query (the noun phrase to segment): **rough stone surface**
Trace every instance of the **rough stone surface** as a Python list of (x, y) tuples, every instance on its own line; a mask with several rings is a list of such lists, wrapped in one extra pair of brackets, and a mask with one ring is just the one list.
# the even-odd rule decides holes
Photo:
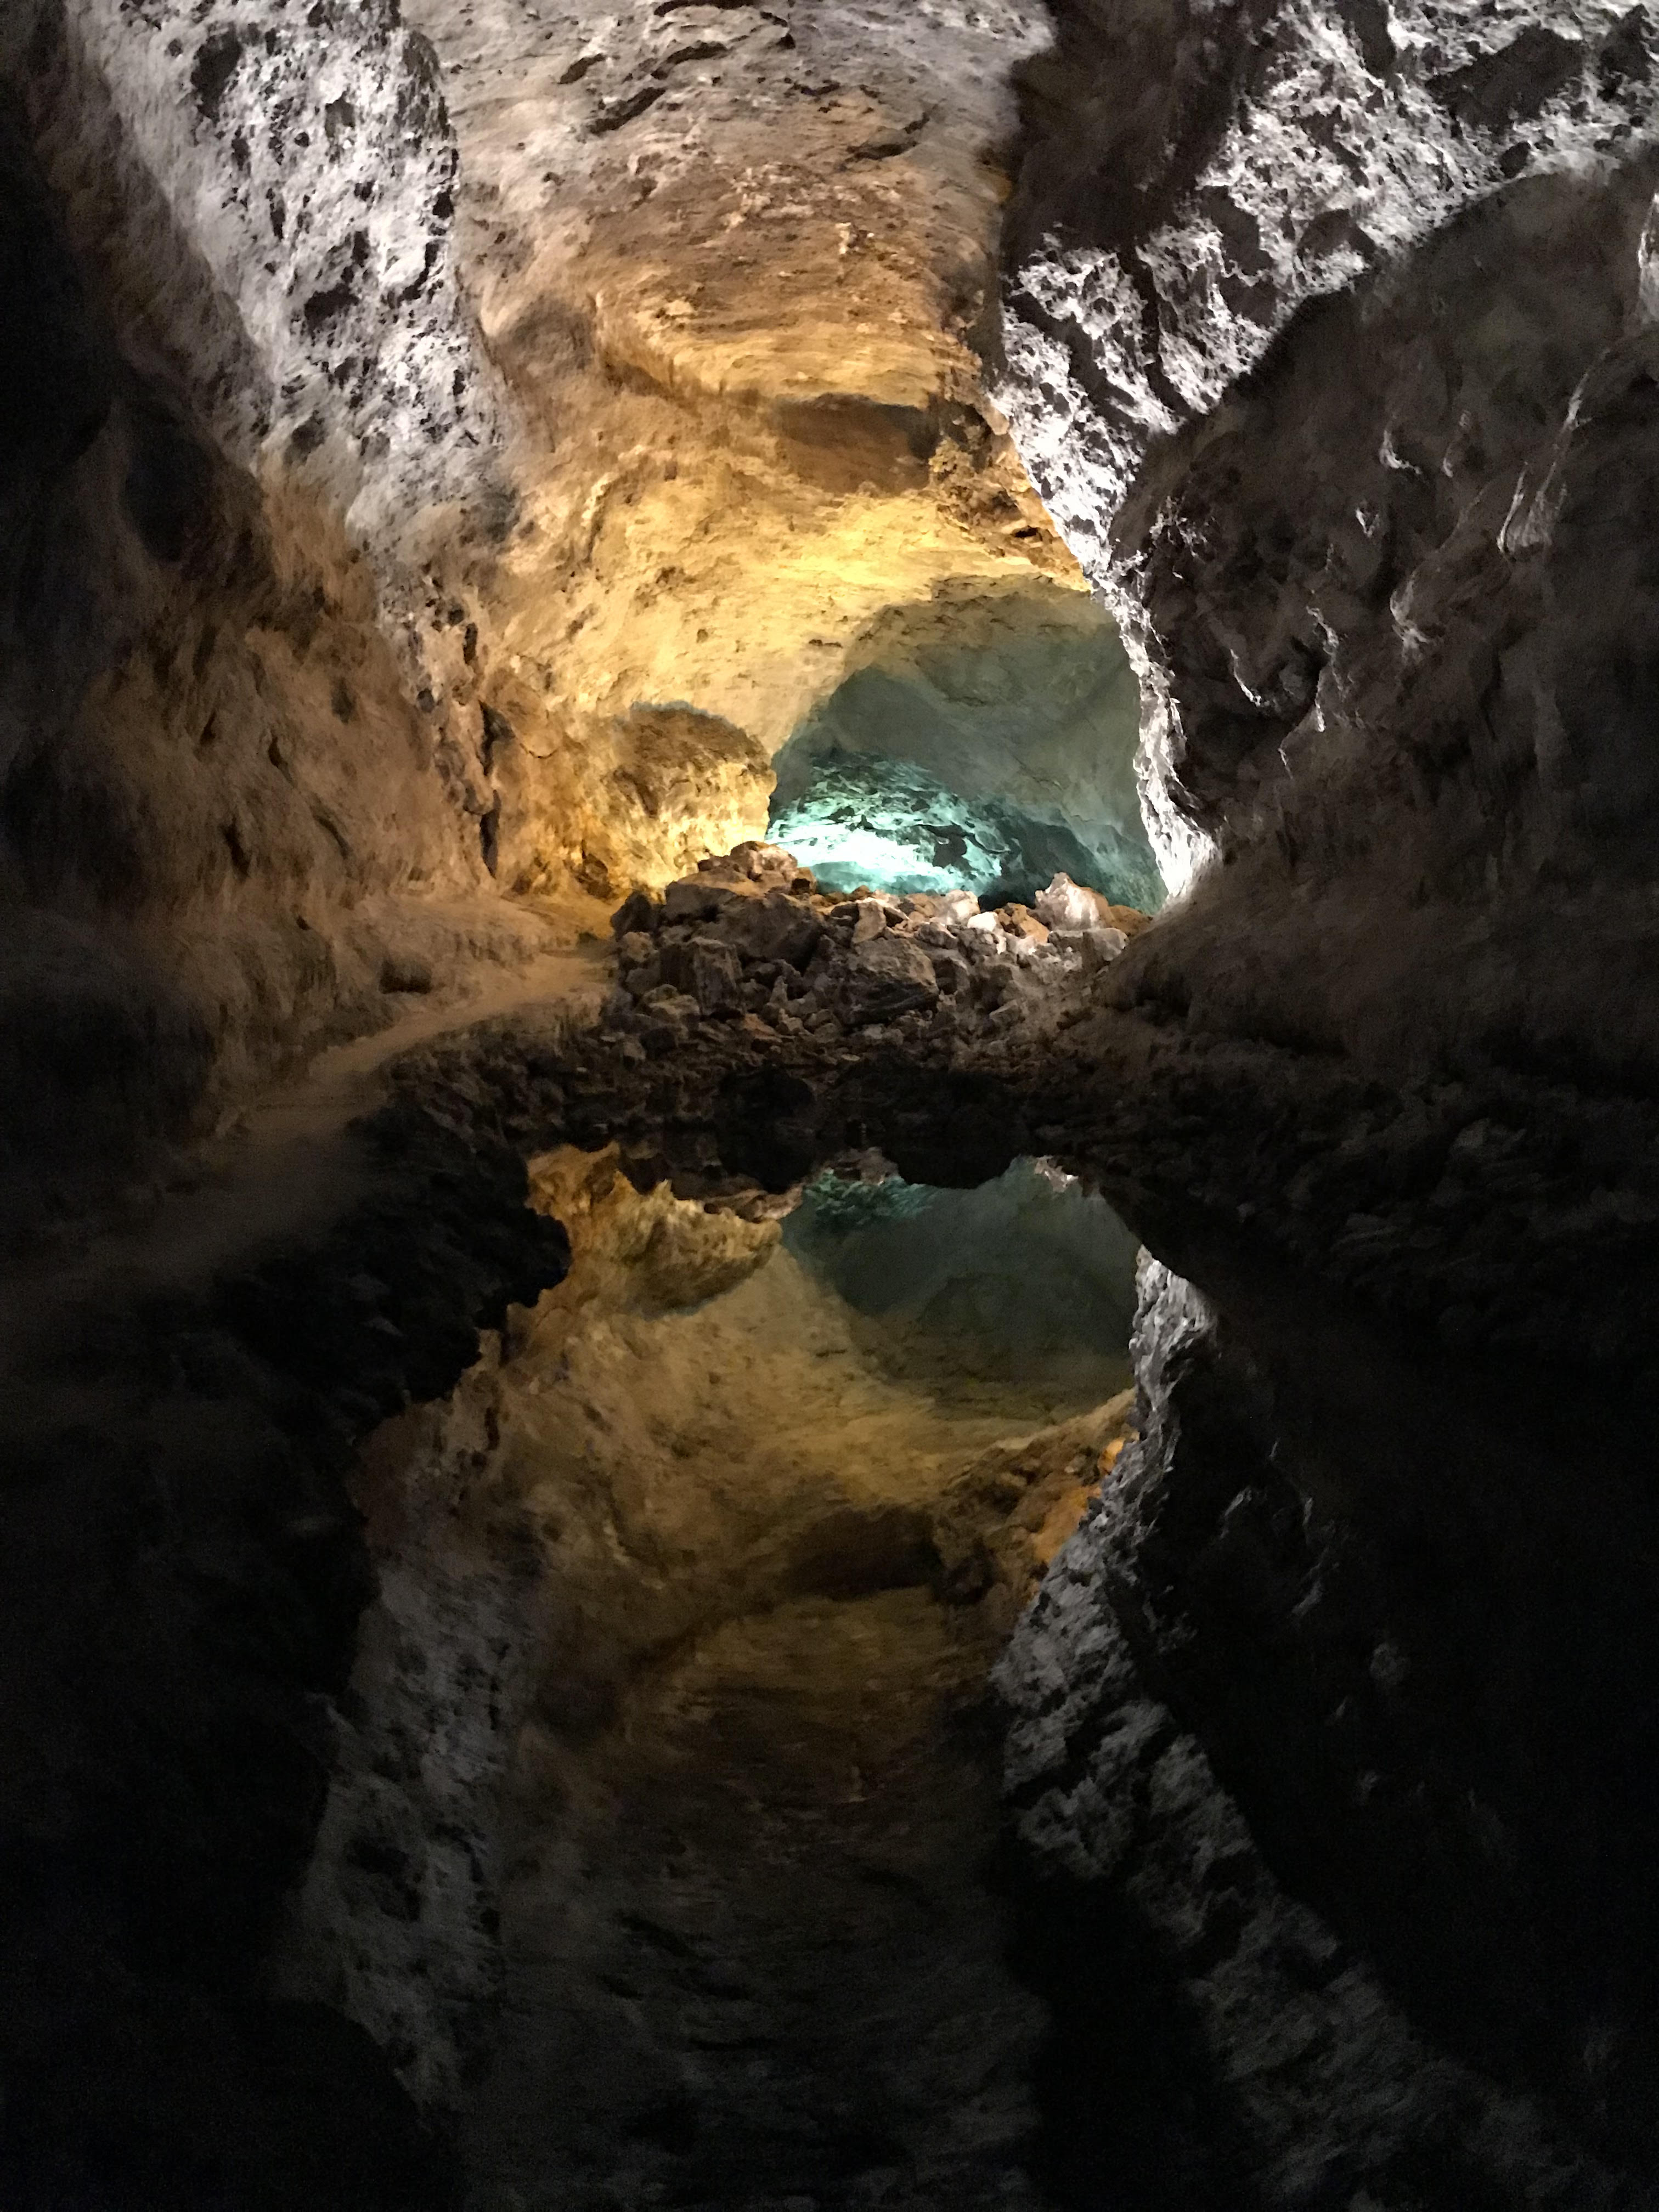
[[(1028, 150), (1011, 227), (1006, 329), (1020, 447), (1085, 568), (1111, 593), (1144, 686), (1142, 792), (1170, 868), (1203, 878), (1144, 972), (1146, 992), (1210, 1027), (1343, 1050), (1376, 1073), (1498, 1063), (1558, 1070), (1650, 1057), (1644, 770), (1626, 735), (1645, 714), (1644, 584), (1620, 553), (1650, 472), (1641, 246), (1652, 196), (1650, 11), (1613, 9), (1280, 6), (1207, 11), (1062, 9), (1058, 51), (1030, 78)], [(1583, 991), (1568, 943), (1595, 945), (1596, 989)], [(1159, 89), (1138, 106), (1113, 105), (1123, 70)], [(1587, 662), (1562, 650), (1566, 635), (1595, 641)]]
[[(1522, 1252), (1544, 1209), (1559, 1208), (1550, 1285), (1517, 1283), (1498, 1229), (1517, 1162), (1482, 1115), (1446, 1165), (1468, 1195), (1468, 1244), (1423, 1273), (1410, 1208), (1445, 1179), (1421, 1101), (1392, 1101), (1336, 1069), (1316, 1102), (1300, 1054), (1170, 1039), (1110, 1006), (1057, 1031), (1022, 997), (1013, 1018), (883, 1040), (831, 1024), (781, 1028), (734, 1011), (647, 1043), (638, 1062), (613, 1019), (547, 1065), (521, 1026), (478, 1031), (461, 1053), (411, 1061), (399, 1079), (465, 1125), (480, 1114), (529, 1148), (561, 1135), (619, 1145), (630, 1176), (760, 1222), (825, 1158), (933, 1182), (983, 1182), (1019, 1152), (1047, 1152), (1100, 1181), (1139, 1230), (1210, 1284), (1227, 1312), (1154, 1269), (1139, 1342), (1139, 1432), (1046, 1582), (1004, 1674), (1016, 1717), (1009, 1777), (1024, 1843), (1019, 1956), (1054, 2008), (1033, 2171), (1062, 2207), (1121, 2187), (1148, 2205), (1523, 2201), (1584, 2207), (1650, 2202), (1650, 2007), (1627, 1936), (1646, 1923), (1649, 1793), (1622, 1780), (1642, 1770), (1650, 1659), (1635, 1561), (1649, 1543), (1643, 1422), (1629, 1412), (1652, 1307), (1650, 1231), (1609, 1261), (1601, 1217), (1541, 1172), (1513, 1217)], [(934, 1536), (948, 1589), (1003, 1621), (1042, 1554), (1028, 1547), (1078, 1479), (1076, 1443), (1055, 1437), (1055, 1465), (993, 1453), (946, 1495)], [(1537, 1380), (1550, 1346), (1570, 1342), (1591, 1423)], [(1396, 1178), (1402, 1221), (1344, 1218), (1353, 1193)], [(1122, 2100), (1102, 2106), (1100, 2066), (1122, 2067)], [(1450, 1293), (1438, 1347), (1420, 1325)], [(1577, 1504), (1590, 1482), (1604, 1510), (1587, 1522)]]
[[(0, 663), (0, 988), (5, 1008), (0, 1124), (7, 1220), (36, 1218), (54, 1189), (143, 1166), (157, 1142), (209, 1126), (297, 1053), (386, 1021), (384, 975), (421, 962), (444, 988), (550, 942), (545, 923), (489, 903), (477, 828), (447, 805), (426, 732), (380, 624), (377, 583), (332, 510), (298, 483), (271, 491), (219, 439), (187, 386), (117, 325), (110, 288), (71, 250), (78, 223), (118, 219), (102, 139), (74, 142), (81, 204), (55, 203), (16, 113), (0, 110), (0, 280), (7, 303), (0, 351), (0, 611), (6, 642)], [(72, 73), (64, 40), (40, 42), (40, 82), (56, 88)], [(184, 284), (194, 264), (169, 246), (166, 267)]]
[(134, 316), (185, 377), (215, 430), (244, 465), (270, 454), (324, 490), (356, 537), (395, 544), (423, 509), (471, 495), (501, 440), (488, 374), (459, 288), (452, 239), (458, 159), (432, 48), (390, 5), (326, 6), (299, 34), (282, 4), (183, 9), (161, 0), (79, 0), (61, 8), (25, 0), (9, 14), (0, 65), (16, 71), (82, 249), (94, 252), (119, 283), (118, 312)]
[[(0, 23), (0, 986), (7, 1217), (38, 1224), (331, 1037), (398, 1021), (419, 1048), (346, 1172), (331, 1144), (276, 1188), (173, 1194), (142, 1265), (70, 1232), (8, 1285), (3, 2193), (24, 2209), (453, 2203), (459, 2186), (431, 2125), (470, 2095), (482, 2117), (465, 2157), (502, 2204), (554, 2195), (575, 2168), (597, 2203), (1634, 2208), (1652, 2203), (1658, 1856), (1648, 1428), (1659, 1393), (1652, 575), (1656, 362), (1652, 9), (1601, 0), (1060, 0), (1049, 27), (1029, 9), (781, 2), (776, 8), (22, 1)], [(785, 1522), (763, 1528), (701, 1395), (720, 1295), (759, 1344), (793, 1309), (744, 1279), (826, 1162), (851, 1176), (977, 1184), (1033, 1156), (1093, 1180), (1175, 1273), (1149, 1272), (1138, 1437), (1079, 1411), (1041, 1438), (979, 1437), (898, 1510), (860, 1492), (835, 1364), (853, 1340), (815, 1338), (781, 1397), (820, 1407), (818, 1449), (769, 1434)], [(993, 692), (1056, 629), (1106, 637), (1085, 580), (1108, 598), (1144, 694), (1140, 783), (1151, 828), (1188, 887), (1155, 924), (1055, 882), (1034, 909), (966, 897), (830, 896), (760, 829), (774, 757), (845, 678), (923, 700), (949, 623), (1006, 637), (985, 664)], [(507, 1383), (514, 1316), (559, 1271), (524, 1163), (616, 1145), (646, 1291), (699, 1311), (629, 1313), (619, 1335), (598, 1296)], [(1048, 2041), (1006, 1980), (973, 1840), (989, 1821), (986, 1747), (951, 1737), (953, 1702), (1094, 1486), (1002, 1679), (1015, 1716), (1006, 1903)], [(574, 1036), (544, 1006), (444, 1039), (456, 998), (574, 910), (617, 915), (614, 987)], [(907, 2004), (858, 2057), (867, 1981), (805, 1983), (836, 2079), (798, 2062), (757, 1963), (810, 1949), (820, 1911), (853, 1918), (902, 1965)], [(1021, 805), (1125, 805), (1121, 753), (1005, 749)], [(675, 1778), (716, 1737), (732, 1751), (686, 1801), (705, 1862), (689, 1893), (744, 1964), (729, 1987), (694, 1910), (677, 1915), (665, 1838)], [(869, 1811), (824, 1778), (863, 1697), (892, 1729)], [(927, 2042), (927, 1960), (1000, 2055)], [(899, 1848), (916, 1775), (963, 1824), (915, 1861)], [(805, 1777), (795, 1827), (741, 1810), (769, 1762)], [(1006, 217), (1000, 412), (986, 399), (1001, 176)], [(999, 779), (970, 699), (953, 721), (978, 775)], [(593, 2124), (561, 2082), (596, 2051)], [(347, 1492), (356, 1442), (380, 1583)], [(841, 1717), (811, 1686), (815, 1646), (832, 1652)], [(689, 2149), (694, 2075), (721, 2118)], [(947, 1944), (933, 1942), (927, 1883), (951, 1899)]]
[(800, 854), (823, 880), (850, 889), (867, 878), (895, 890), (943, 890), (966, 884), (984, 898), (1027, 897), (1060, 867), (1143, 908), (1159, 904), (1163, 889), (1140, 816), (1133, 769), (1139, 692), (1110, 616), (1098, 601), (1030, 580), (1001, 587), (940, 588), (925, 605), (897, 606), (871, 624), (848, 656), (852, 670), (796, 729), (776, 759), (770, 834)]
[[(1615, 1882), (1607, 1806), (1593, 1784), (1569, 1821), (1589, 1820), (1569, 1843), (1534, 1762), (1601, 1764), (1625, 1724), (1591, 1687), (1606, 1660), (1577, 1651), (1561, 1701), (1511, 1700), (1510, 1623), (1588, 1622), (1599, 1569), (1555, 1528), (1516, 1546), (1484, 1516), (1479, 1486), (1507, 1448), (1478, 1379), (1447, 1371), (1428, 1379), (1438, 1425), (1431, 1466), (1408, 1449), (1382, 1498), (1350, 1492), (1357, 1360), (1371, 1364), (1371, 1391), (1389, 1388), (1389, 1354), (1335, 1319), (1318, 1331), (1319, 1376), (1285, 1363), (1285, 1329), (1309, 1330), (1306, 1307), (1260, 1299), (1242, 1339), (1191, 1286), (1147, 1261), (1136, 1338), (1139, 1430), (1018, 1631), (1000, 1674), (1012, 1711), (1008, 1779), (1032, 1863), (1063, 1897), (1111, 1900), (1178, 1989), (1221, 2107), (1170, 2148), (1187, 2170), (1168, 2201), (1227, 2203), (1245, 2173), (1265, 2203), (1413, 2201), (1413, 2174), (1432, 2166), (1431, 2202), (1515, 2201), (1577, 2206), (1651, 2202), (1626, 2164), (1647, 2172), (1644, 2039), (1568, 2021), (1587, 1968), (1586, 1893), (1558, 1857), (1582, 1848)], [(1629, 1443), (1601, 1440), (1626, 1535), (1649, 1507), (1629, 1488)], [(1480, 1610), (1461, 1626), (1429, 1594), (1451, 1571)], [(1121, 2158), (1147, 2154), (1133, 2112), (1106, 2118)], [(1575, 2148), (1548, 2105), (1613, 2155), (1611, 2167)], [(1441, 1495), (1416, 1494), (1414, 1551), (1401, 1536), (1402, 1507), (1425, 1478)], [(1401, 2004), (1464, 2055), (1455, 2064), (1408, 2025)], [(1057, 1959), (1050, 1987), (1062, 2008), (1085, 2002)], [(1528, 2075), (1546, 2110), (1515, 2094)], [(1220, 1264), (1230, 1291), (1251, 1279)]]
[[(346, 1145), (348, 1171), (307, 1230), (272, 1233), (251, 1177), (232, 1195), (223, 1243), (212, 1219), (159, 1220), (143, 1267), (98, 1254), (57, 1279), (7, 1278), (4, 1412), (3, 1865), (4, 2115), (0, 2128), (0, 2188), (20, 2212), (61, 2212), (64, 2206), (383, 2206), (390, 2212), (453, 2203), (454, 2172), (445, 2148), (366, 2031), (324, 2002), (272, 1992), (264, 1970), (284, 1897), (309, 1858), (332, 1756), (328, 1702), (346, 1686), (357, 1620), (374, 1588), (362, 1527), (346, 1486), (356, 1441), (407, 1402), (445, 1395), (477, 1355), (477, 1329), (559, 1276), (568, 1251), (559, 1227), (526, 1207), (524, 1164), (498, 1137), (457, 1131), (405, 1100)], [(291, 1218), (304, 1192), (278, 1193)]]
[(1080, 580), (985, 410), (975, 343), (993, 277), (998, 185), (994, 161), (1012, 124), (1012, 69), (1042, 41), (1043, 23), (1028, 7), (683, 8), (420, 3), (408, 11), (436, 53), (459, 150), (458, 240), (464, 283), (516, 421), (514, 526), (465, 605), (479, 632), (472, 665), (447, 656), (434, 687), (443, 702), (485, 698), (516, 732), (499, 770), (502, 880), (538, 890), (576, 878), (602, 891), (670, 878), (764, 824), (769, 761), (844, 669), (879, 660), (889, 613), (1053, 579), (1050, 600), (1076, 599)]
[(891, 607), (1029, 586), (1037, 624), (1080, 599), (1081, 580), (983, 409), (974, 340), (991, 278), (999, 182), (986, 161), (1012, 121), (1009, 71), (1042, 34), (1030, 10), (945, 11), (929, 33), (896, 8), (802, 20), (723, 8), (706, 24), (632, 10), (361, 7), (191, 9), (179, 0), (19, 0), (1, 25), (7, 252), (5, 680), (0, 704), (9, 1035), (42, 1071), (5, 1133), (20, 1168), (46, 1152), (49, 1203), (76, 1162), (120, 1171), (226, 1114), (294, 1056), (382, 1018), (380, 975), (425, 960), (441, 994), (482, 960), (519, 961), (550, 942), (548, 920), (500, 899), (527, 892), (568, 914), (643, 877), (660, 882), (764, 823), (770, 757), (845, 665), (877, 660)]

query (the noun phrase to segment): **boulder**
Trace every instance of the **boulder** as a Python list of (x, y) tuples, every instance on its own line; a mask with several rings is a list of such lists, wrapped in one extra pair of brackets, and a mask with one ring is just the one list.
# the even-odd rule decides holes
[(611, 932), (619, 940), (631, 934), (653, 933), (662, 919), (663, 903), (647, 890), (641, 888), (632, 891), (613, 915), (611, 922)]
[(660, 957), (663, 981), (695, 1000), (699, 1009), (705, 1014), (734, 1009), (741, 1004), (742, 987), (741, 964), (736, 951), (720, 937), (703, 932), (682, 943), (667, 945)]
[(789, 886), (801, 872), (794, 856), (783, 848), (762, 841), (744, 841), (732, 848), (728, 860), (752, 880), (779, 882)]
[(849, 948), (836, 963), (832, 988), (836, 1010), (848, 1025), (859, 1026), (890, 1020), (915, 1008), (930, 1007), (937, 1002), (939, 987), (926, 950), (910, 939), (889, 933)]
[(1080, 929), (1057, 930), (1051, 933), (1050, 943), (1058, 951), (1076, 957), (1085, 975), (1091, 975), (1116, 958), (1124, 949), (1127, 940), (1126, 933), (1118, 927), (1091, 927)]
[(929, 960), (940, 991), (945, 997), (968, 996), (972, 973), (967, 962), (954, 950), (929, 950)]
[(702, 875), (676, 880), (666, 887), (661, 918), (665, 925), (714, 921), (753, 894), (745, 878), (726, 882), (713, 875)]
[(963, 950), (975, 958), (1000, 953), (1006, 942), (1005, 933), (994, 913), (981, 913), (977, 910), (958, 926), (957, 939)]
[(861, 895), (836, 903), (830, 908), (828, 919), (843, 942), (862, 944), (902, 923), (906, 918), (897, 908), (872, 896)]
[(785, 962), (799, 969), (806, 965), (823, 933), (823, 923), (811, 908), (781, 888), (772, 887), (757, 898), (735, 900), (720, 916), (717, 933), (748, 962)]
[(997, 909), (997, 917), (1006, 933), (1012, 936), (1040, 944), (1047, 941), (1049, 933), (1048, 926), (1029, 907), (1015, 902)]
[(1045, 890), (1038, 893), (1034, 905), (1036, 915), (1049, 928), (1078, 931), (1102, 925), (1104, 909), (1109, 903), (1103, 895), (1088, 887), (1076, 884), (1066, 872), (1057, 872)]
[(1106, 928), (1121, 930), (1127, 939), (1150, 925), (1151, 916), (1134, 908), (1115, 904), (1101, 892), (1077, 884), (1063, 872), (1056, 873), (1047, 888), (1037, 895), (1035, 903), (1036, 915), (1050, 928), (1071, 932)]

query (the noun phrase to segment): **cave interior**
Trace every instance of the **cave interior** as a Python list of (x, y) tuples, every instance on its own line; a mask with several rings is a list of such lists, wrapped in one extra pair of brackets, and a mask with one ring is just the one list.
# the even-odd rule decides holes
[(1659, 2212), (1659, 6), (1634, 0), (7, 0), (0, 50), (0, 2204), (38, 2212)]

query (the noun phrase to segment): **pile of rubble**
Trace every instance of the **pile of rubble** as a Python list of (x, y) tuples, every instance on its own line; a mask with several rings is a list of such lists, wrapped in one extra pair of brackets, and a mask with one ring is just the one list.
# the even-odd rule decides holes
[(1150, 919), (1059, 874), (1030, 908), (1015, 903), (982, 913), (973, 893), (828, 896), (786, 850), (753, 841), (700, 864), (696, 875), (672, 883), (662, 896), (635, 890), (614, 915), (619, 981), (604, 1006), (604, 1026), (641, 1057), (673, 1051), (701, 1021), (732, 1022), (761, 1045), (784, 1037), (835, 1038), (856, 1030), (864, 1042), (888, 1036), (1045, 1031), (1087, 1003), (1091, 982)]

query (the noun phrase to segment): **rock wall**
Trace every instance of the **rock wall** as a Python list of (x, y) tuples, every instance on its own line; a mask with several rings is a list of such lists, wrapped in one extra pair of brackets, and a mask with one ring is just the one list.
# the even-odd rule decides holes
[[(1654, 2166), (1650, 1516), (1642, 1417), (1656, 1390), (1650, 532), (1655, 456), (1650, 9), (1422, 0), (1064, 0), (1054, 31), (1021, 6), (555, 7), (185, 8), (177, 0), (30, 0), (0, 26), (0, 830), (9, 1167), (70, 1179), (216, 1116), (283, 1059), (547, 940), (532, 901), (665, 880), (762, 821), (775, 751), (848, 672), (915, 672), (917, 640), (966, 604), (1042, 606), (1089, 579), (1109, 595), (1145, 693), (1141, 793), (1183, 899), (1157, 922), (1087, 900), (1054, 915), (824, 898), (756, 848), (624, 907), (615, 989), (576, 1042), (542, 1017), (404, 1063), (370, 1203), (279, 1259), (184, 1270), (153, 1305), (86, 1273), (15, 1290), (17, 1474), (8, 1487), (6, 2184), (19, 2202), (442, 2203), (453, 2183), (395, 2077), (453, 2100), (499, 1975), (495, 1801), (540, 1623), (507, 1557), (465, 1558), (442, 1519), (499, 1455), (488, 1367), (440, 1414), (485, 1324), (559, 1272), (560, 1241), (523, 1203), (522, 1158), (553, 1143), (619, 1144), (630, 1176), (753, 1215), (825, 1158), (971, 1182), (1038, 1152), (1093, 1175), (1181, 1277), (1147, 1275), (1141, 1430), (1023, 1626), (1007, 1668), (1029, 1968), (1054, 2008), (1039, 2160), (1056, 2201), (1407, 2209), (1647, 2203)], [(999, 1634), (1081, 1493), (1094, 1434), (965, 1467), (930, 1526), (942, 1586)], [(343, 1487), (355, 1438), (396, 1413), (436, 1442), (361, 1650), (366, 1554)], [(608, 1565), (537, 1691), (580, 1733), (613, 1692), (603, 1619), (630, 1597)], [(1025, 144), (1006, 224), (1000, 413), (977, 359), (1021, 58)], [(289, 1902), (289, 1995), (262, 1979), (283, 1894)], [(925, 1603), (907, 1584), (881, 1632), (900, 1651)], [(661, 2109), (641, 2158), (673, 2160), (679, 2108)], [(562, 1449), (525, 1392), (532, 1463)], [(559, 1869), (528, 1885), (556, 1934)], [(1130, 2087), (1102, 2121), (1103, 2051)], [(847, 2191), (884, 2170), (848, 2148)]]
[[(1286, 2204), (1644, 2203), (1650, 2202), (1650, 1999), (1621, 1964), (1651, 1907), (1644, 1877), (1650, 1793), (1629, 1789), (1637, 1715), (1614, 1684), (1650, 1680), (1654, 1653), (1630, 1632), (1632, 1591), (1618, 1560), (1651, 1517), (1633, 1430), (1612, 1409), (1577, 1434), (1521, 1376), (1437, 1363), (1340, 1308), (1314, 1313), (1304, 1286), (1213, 1249), (1194, 1252), (1223, 1308), (1147, 1260), (1136, 1340), (1139, 1432), (1018, 1630), (1000, 1673), (1012, 1716), (1007, 1775), (1033, 1889), (1029, 1963), (1056, 2007), (1055, 2048), (1113, 2049), (1112, 2014), (1135, 2005), (1184, 2021), (1188, 2040), (1129, 2074), (1116, 2100), (1059, 2069), (1048, 2123), (1060, 2203), (1084, 2203), (1115, 2173), (1144, 2172), (1146, 2203)], [(1594, 1466), (1601, 1499), (1587, 1516), (1567, 1471)]]
[[(1614, 1082), (1651, 1058), (1644, 685), (1646, 591), (1635, 515), (1650, 496), (1644, 237), (1653, 188), (1650, 10), (1607, 7), (1374, 9), (1322, 4), (1197, 9), (1060, 9), (1058, 48), (1030, 75), (1030, 150), (1009, 224), (1006, 394), (1024, 456), (1085, 567), (1114, 598), (1146, 691), (1141, 779), (1150, 820), (1175, 869), (1203, 868), (1189, 908), (1145, 954), (1141, 997), (1207, 1026), (1346, 1052), (1376, 1073), (1499, 1061)], [(1583, 988), (1578, 953), (1593, 944), (1595, 984)], [(1147, 89), (1127, 106), (1116, 90), (1127, 75)]]
[(23, 2212), (64, 2212), (64, 2207), (375, 2206), (396, 2212), (453, 2203), (450, 2159), (368, 2033), (322, 2002), (274, 1995), (264, 1969), (285, 1893), (302, 1876), (323, 1810), (331, 1755), (330, 1701), (344, 1692), (373, 1574), (347, 1482), (359, 1439), (404, 1405), (449, 1392), (511, 1300), (532, 1300), (563, 1270), (569, 1248), (558, 1226), (526, 1207), (524, 1164), (496, 1135), (456, 1133), (406, 1100), (369, 1134), (309, 1132), (270, 1190), (251, 1170), (151, 1227), (139, 1250), (106, 1246), (5, 1286), (3, 1566), (0, 1984), (3, 1989), (0, 2191)]
[(480, 619), (482, 682), (517, 739), (502, 763), (502, 876), (534, 887), (574, 872), (617, 896), (634, 878), (659, 883), (764, 826), (769, 762), (890, 608), (930, 605), (937, 591), (1030, 581), (1033, 568), (1076, 592), (1082, 584), (984, 403), (976, 344), (993, 278), (1001, 145), (1014, 123), (1008, 75), (1043, 33), (1030, 9), (546, 7), (495, 0), (464, 15), (437, 3), (416, 11), (440, 56), (461, 150), (462, 254), (486, 342), (521, 410), (528, 447), (521, 515)]
[[(1656, 1280), (1647, 1116), (1659, 1018), (1652, 972), (1652, 707), (1647, 557), (1656, 428), (1648, 287), (1656, 21), (1647, 7), (1134, 6), (1060, 6), (1056, 50), (1025, 73), (1027, 147), (1006, 232), (1004, 404), (1034, 479), (1116, 614), (1144, 687), (1140, 775), (1150, 824), (1185, 893), (1117, 960), (1054, 1074), (1054, 1120), (1091, 1115), (1114, 1202), (1188, 1282), (1149, 1274), (1139, 1352), (1144, 1432), (1018, 1634), (1006, 1677), (1015, 1714), (1011, 1773), (1034, 1879), (1032, 1956), (1056, 2005), (1055, 2186), (1079, 2203), (1131, 2167), (1154, 2203), (1360, 2204), (1650, 2202), (1650, 2004), (1618, 1963), (1650, 1907), (1626, 1850), (1651, 1817), (1627, 1728), (1649, 1699), (1654, 1656), (1632, 1630), (1650, 1506), (1640, 1437)], [(1090, 2129), (1093, 2081), (1127, 1994), (1161, 1986), (1178, 2027), (1127, 2064), (1133, 2091)], [(1567, 1421), (1537, 1373), (1575, 1377)]]
[[(387, 988), (430, 987), (481, 961), (522, 957), (541, 933), (530, 920), (479, 911), (488, 881), (474, 825), (446, 800), (431, 740), (386, 635), (380, 579), (325, 483), (262, 471), (252, 422), (238, 419), (263, 386), (230, 310), (150, 179), (134, 173), (118, 125), (70, 94), (98, 80), (65, 28), (44, 17), (18, 64), (30, 99), (0, 118), (6, 301), (0, 501), (6, 528), (0, 603), (7, 641), (0, 683), (0, 962), (6, 1001), (3, 1108), (9, 1206), (38, 1211), (43, 1178), (64, 1187), (143, 1158), (147, 1145), (210, 1121), (297, 1051), (387, 1019)], [(30, 141), (60, 174), (52, 192)]]
[(979, 362), (1016, 63), (1042, 35), (1030, 10), (713, 10), (342, 8), (188, 9), (175, 0), (20, 0), (0, 27), (18, 357), (6, 370), (20, 416), (5, 510), (15, 519), (4, 742), (13, 1032), (47, 1068), (10, 1139), (20, 1160), (57, 1146), (56, 1176), (215, 1120), (285, 1059), (384, 1018), (383, 974), (450, 983), (548, 941), (548, 909), (582, 917), (586, 896), (666, 878), (764, 824), (771, 756), (891, 609), (1047, 577), (1066, 595), (1083, 587), (982, 395)]

